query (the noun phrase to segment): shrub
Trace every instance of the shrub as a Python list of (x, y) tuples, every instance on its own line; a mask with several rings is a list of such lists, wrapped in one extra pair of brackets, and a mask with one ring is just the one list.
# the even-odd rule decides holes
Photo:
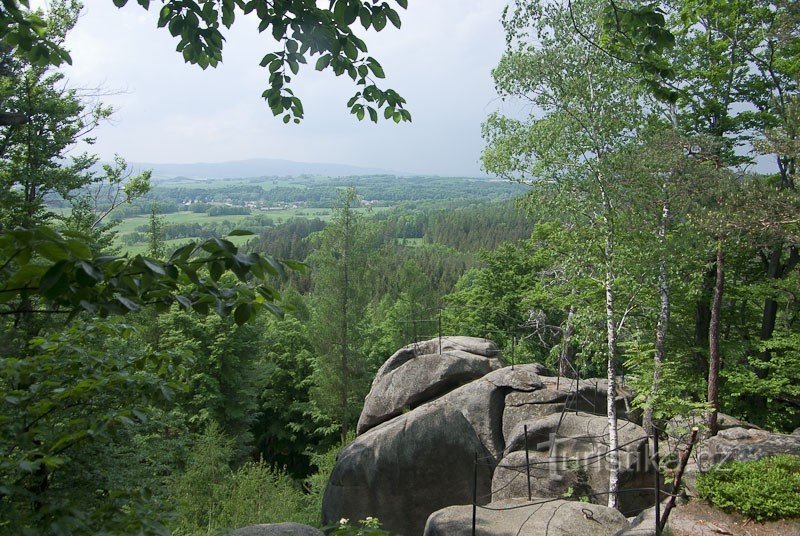
[(173, 533), (182, 536), (224, 533), (230, 529), (256, 524), (291, 521), (305, 523), (309, 521), (306, 512), (307, 500), (300, 487), (285, 472), (274, 469), (262, 462), (250, 462), (232, 471), (228, 465), (234, 454), (231, 439), (226, 437), (213, 421), (197, 442), (189, 457), (186, 471), (175, 480), (174, 491), (178, 509), (178, 523)]
[(759, 521), (781, 518), (800, 517), (800, 456), (781, 455), (750, 462), (734, 462), (723, 464), (698, 477), (697, 490), (700, 497), (723, 509), (732, 509)]

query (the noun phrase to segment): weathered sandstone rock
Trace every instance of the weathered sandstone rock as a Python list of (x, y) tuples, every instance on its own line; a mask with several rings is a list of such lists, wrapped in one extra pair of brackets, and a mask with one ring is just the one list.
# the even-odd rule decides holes
[(234, 530), (231, 536), (324, 536), (323, 532), (316, 528), (301, 524), (288, 522), (286, 523), (262, 524), (249, 526)]
[[(477, 510), (476, 533), (482, 536), (568, 536), (612, 536), (628, 525), (626, 518), (618, 511), (604, 506), (573, 501), (558, 500), (544, 501), (539, 499), (531, 502), (517, 500), (493, 502)], [(472, 505), (459, 505), (442, 509), (431, 514), (425, 526), (424, 536), (470, 536), (472, 527)]]
[(361, 434), (373, 427), (417, 406), (485, 375), (500, 367), (497, 360), (459, 350), (450, 350), (442, 353), (421, 355), (410, 359), (401, 365), (376, 378), (366, 399), (357, 427), (357, 432)]

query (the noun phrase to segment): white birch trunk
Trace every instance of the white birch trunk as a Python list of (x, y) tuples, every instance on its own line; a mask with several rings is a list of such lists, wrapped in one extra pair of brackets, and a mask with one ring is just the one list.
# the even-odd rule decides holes
[(605, 249), (605, 280), (608, 370), (607, 414), (609, 429), (608, 446), (609, 482), (608, 507), (613, 508), (618, 508), (619, 473), (618, 430), (616, 404), (616, 363), (617, 329), (614, 305), (615, 275), (614, 268), (614, 223), (611, 217), (612, 209), (610, 202), (601, 186), (605, 214), (603, 219), (606, 226)]
[(666, 238), (670, 216), (670, 203), (668, 195), (668, 186), (665, 182), (662, 186), (663, 199), (662, 214), (659, 231), (659, 258), (658, 287), (660, 299), (660, 312), (656, 330), (653, 375), (649, 399), (643, 415), (643, 425), (647, 434), (653, 430), (653, 416), (655, 399), (658, 393), (662, 365), (666, 357), (666, 341), (670, 312), (670, 302), (669, 285), (667, 269)]

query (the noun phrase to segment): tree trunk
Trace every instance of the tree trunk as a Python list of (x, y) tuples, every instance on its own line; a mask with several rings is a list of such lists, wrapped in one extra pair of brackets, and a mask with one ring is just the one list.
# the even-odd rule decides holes
[(670, 204), (665, 183), (662, 188), (664, 195), (662, 214), (659, 231), (659, 262), (658, 285), (660, 300), (660, 312), (656, 330), (652, 385), (649, 399), (643, 415), (643, 426), (645, 430), (653, 430), (653, 422), (654, 404), (658, 392), (662, 365), (666, 357), (666, 341), (670, 312), (670, 299), (667, 267), (666, 238), (670, 215)]
[(607, 412), (609, 431), (609, 484), (608, 507), (613, 508), (618, 508), (619, 472), (619, 462), (616, 402), (616, 346), (617, 342), (616, 323), (614, 311), (613, 271), (609, 265), (606, 271), (605, 285), (606, 289), (606, 312), (608, 356), (608, 379)]
[(615, 236), (614, 223), (612, 219), (612, 208), (603, 190), (603, 200), (605, 212), (604, 221), (606, 228), (604, 255), (605, 259), (605, 280), (607, 339), (608, 371), (607, 409), (609, 445), (608, 450), (609, 474), (608, 507), (613, 508), (618, 508), (619, 473), (618, 431), (616, 405), (616, 364), (617, 328), (614, 305), (615, 278), (614, 263), (614, 240)]
[(717, 244), (716, 263), (716, 274), (711, 312), (711, 318), (709, 330), (709, 362), (708, 385), (708, 402), (710, 409), (707, 419), (710, 435), (717, 435), (717, 418), (719, 409), (718, 392), (718, 386), (720, 366), (720, 331), (722, 299), (724, 287), (724, 253), (721, 239)]

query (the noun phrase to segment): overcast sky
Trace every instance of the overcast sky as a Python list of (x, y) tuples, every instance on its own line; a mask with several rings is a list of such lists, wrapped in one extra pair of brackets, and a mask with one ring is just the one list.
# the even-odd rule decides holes
[(117, 109), (112, 122), (98, 129), (95, 150), (105, 160), (118, 153), (130, 161), (165, 163), (215, 162), (254, 158), (276, 158), (312, 162), (330, 162), (383, 168), (400, 172), (451, 175), (480, 175), (481, 122), (498, 105), (489, 73), (503, 52), (504, 40), (499, 18), (507, 0), (412, 0), (407, 11), (401, 13), (403, 23), (401, 31), (390, 26), (380, 33), (367, 32), (365, 36), (371, 54), (381, 61), (387, 75), (384, 86), (393, 88), (406, 98), (414, 119), (412, 124), (358, 122), (344, 105), (355, 90), (348, 78), (313, 71), (313, 59), (295, 80), (294, 92), (303, 100), (306, 119), (299, 125), (285, 125), (273, 116), (260, 95), (267, 84), (267, 71), (257, 66), (262, 56), (276, 45), (267, 35), (259, 35), (253, 20), (239, 19), (227, 37), (223, 66), (205, 71), (185, 63), (175, 51), (176, 41), (163, 29), (156, 29), (157, 8), (147, 12), (131, 1), (124, 9), (116, 9), (110, 0), (85, 0), (84, 15), (67, 40), (74, 62), (67, 70), (71, 85), (83, 87), (101, 86), (118, 94), (103, 98)]

